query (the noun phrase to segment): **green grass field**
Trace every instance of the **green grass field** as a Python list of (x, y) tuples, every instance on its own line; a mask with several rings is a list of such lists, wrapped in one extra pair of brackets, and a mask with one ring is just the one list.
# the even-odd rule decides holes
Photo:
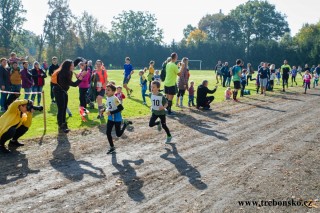
[[(136, 70), (128, 86), (133, 89), (133, 96), (125, 99), (123, 104), (125, 109), (122, 114), (124, 118), (132, 118), (146, 116), (150, 115), (150, 103), (147, 97), (147, 106), (142, 105), (141, 89), (139, 83), (139, 76)], [(97, 119), (97, 108), (90, 110), (89, 119), (87, 122), (82, 122), (78, 111), (79, 101), (78, 88), (71, 87), (68, 93), (69, 95), (69, 101), (68, 106), (74, 116), (67, 118), (68, 124), (71, 130), (88, 127), (92, 127), (98, 125), (103, 124), (107, 121)], [(51, 104), (50, 91), (50, 77), (46, 78), (46, 84), (44, 88), (45, 94), (47, 130), (46, 134), (52, 135), (57, 133), (57, 126), (56, 117), (57, 109), (56, 105)], [(42, 136), (44, 131), (43, 113), (35, 111), (32, 125), (30, 129), (23, 138), (30, 138)], [(195, 81), (195, 89), (206, 78), (209, 82), (209, 88), (212, 89), (216, 84), (216, 80), (214, 71), (205, 71), (193, 70), (189, 79)], [(117, 85), (122, 85), (123, 75), (121, 70), (112, 70), (108, 72), (108, 81), (115, 81)], [(211, 106), (214, 110), (214, 104), (220, 102), (224, 101), (224, 93), (225, 89), (219, 84), (218, 90), (214, 95), (215, 99)], [(246, 89), (251, 90), (251, 96), (256, 95), (255, 88), (256, 90), (255, 81), (251, 81)], [(188, 92), (184, 97), (184, 105), (187, 106), (188, 96)], [(297, 77), (299, 85), (302, 85), (302, 81), (300, 76)], [(275, 91), (281, 90), (279, 85), (275, 85)], [(173, 104), (174, 105), (173, 110), (180, 110), (175, 107), (175, 98)], [(231, 81), (231, 89), (233, 85)]]

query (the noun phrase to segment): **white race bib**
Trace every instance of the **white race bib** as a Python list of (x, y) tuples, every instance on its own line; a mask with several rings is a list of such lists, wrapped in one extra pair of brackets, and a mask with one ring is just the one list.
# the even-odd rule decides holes
[(159, 96), (155, 95), (152, 94), (151, 96), (151, 100), (152, 106), (150, 107), (154, 110), (155, 110), (159, 111), (159, 107), (162, 106), (163, 106), (162, 103), (163, 96)]
[(106, 106), (108, 111), (112, 111), (117, 110), (116, 99), (118, 99), (114, 96), (110, 97), (107, 98)]

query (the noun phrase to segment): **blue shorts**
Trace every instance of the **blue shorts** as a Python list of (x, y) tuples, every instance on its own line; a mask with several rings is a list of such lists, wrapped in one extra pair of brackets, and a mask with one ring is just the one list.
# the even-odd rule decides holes
[(131, 75), (130, 75), (126, 77), (124, 77), (123, 84), (128, 84), (131, 78)]

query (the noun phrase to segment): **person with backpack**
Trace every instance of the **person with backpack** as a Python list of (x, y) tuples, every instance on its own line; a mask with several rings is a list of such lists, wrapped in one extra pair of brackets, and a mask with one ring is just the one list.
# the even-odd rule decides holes
[(95, 64), (96, 66), (96, 70), (94, 70), (92, 75), (91, 79), (95, 87), (96, 99), (96, 100), (98, 104), (98, 114), (97, 119), (102, 119), (104, 118), (102, 110), (104, 109), (103, 103), (103, 99), (105, 95), (106, 87), (108, 82), (107, 77), (107, 71), (104, 67), (101, 60), (97, 60)]
[(166, 65), (171, 61), (171, 57), (168, 57), (167, 60), (164, 61), (162, 65), (162, 68), (160, 76), (162, 82), (164, 82), (166, 77)]
[(59, 128), (59, 130), (65, 132), (63, 133), (67, 133), (70, 131), (67, 124), (66, 119), (66, 112), (68, 101), (68, 91), (70, 87), (70, 86), (75, 87), (77, 87), (80, 83), (87, 73), (87, 71), (81, 72), (81, 74), (77, 76), (77, 81), (73, 82), (72, 79), (74, 67), (81, 63), (79, 62), (85, 60), (83, 59), (79, 58), (74, 61), (68, 59), (63, 62), (59, 69), (55, 71), (52, 75), (52, 77), (51, 81), (54, 86), (53, 85), (53, 90), (55, 97), (57, 105), (58, 111), (57, 116), (57, 120)]

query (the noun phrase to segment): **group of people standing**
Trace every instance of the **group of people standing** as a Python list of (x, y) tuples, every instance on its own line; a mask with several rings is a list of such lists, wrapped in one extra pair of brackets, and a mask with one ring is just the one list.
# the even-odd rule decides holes
[[(35, 61), (31, 70), (28, 69), (29, 63), (22, 58), (18, 58), (14, 52), (10, 55), (9, 59), (3, 58), (0, 59), (0, 88), (2, 92), (0, 104), (1, 108), (1, 112), (5, 112), (10, 104), (14, 98), (10, 98), (10, 91), (12, 96), (18, 96), (21, 90), (24, 89), (25, 95), (24, 99), (28, 99), (31, 93), (33, 93), (30, 100), (35, 101), (35, 96), (37, 96), (37, 102), (39, 106), (41, 103), (41, 94), (43, 87), (45, 84), (45, 79), (47, 76), (46, 72), (41, 67), (39, 62)], [(23, 65), (21, 69), (19, 65)]]
[[(266, 95), (266, 91), (273, 91), (274, 86), (277, 79), (277, 85), (280, 85), (280, 81), (282, 77), (282, 90), (284, 93), (289, 86), (289, 79), (291, 75), (291, 87), (295, 83), (297, 86), (296, 78), (297, 74), (300, 74), (303, 80), (304, 94), (308, 88), (310, 89), (311, 80), (313, 79), (313, 88), (317, 87), (320, 73), (320, 64), (316, 67), (314, 66), (310, 69), (306, 63), (304, 70), (299, 65), (298, 68), (295, 66), (291, 67), (285, 59), (282, 66), (278, 69), (275, 68), (275, 64), (271, 64), (266, 62), (261, 62), (257, 70), (257, 74), (256, 78), (252, 78), (255, 72), (253, 68), (249, 62), (246, 67), (245, 67), (243, 62), (240, 59), (236, 61), (236, 65), (230, 68), (228, 62), (225, 62), (223, 65), (220, 60), (214, 69), (221, 69), (216, 71), (216, 79), (218, 84), (220, 79), (222, 86), (227, 88), (225, 92), (225, 99), (227, 100), (231, 99), (231, 95), (234, 101), (238, 101), (237, 96), (238, 89), (242, 92), (240, 94), (241, 98), (244, 95), (246, 86), (248, 86), (249, 81), (255, 81), (256, 87), (256, 93), (259, 94)], [(230, 84), (231, 78), (234, 83), (234, 90), (231, 92)]]

